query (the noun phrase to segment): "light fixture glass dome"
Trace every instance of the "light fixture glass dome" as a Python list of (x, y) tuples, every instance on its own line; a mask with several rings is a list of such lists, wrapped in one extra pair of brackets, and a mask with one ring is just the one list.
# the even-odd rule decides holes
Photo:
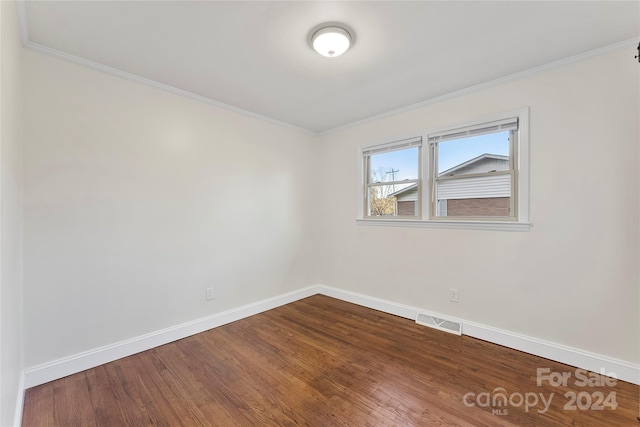
[(342, 28), (334, 26), (328, 26), (320, 29), (313, 34), (312, 39), (312, 43), (315, 50), (320, 54), (327, 57), (335, 57), (344, 53), (350, 46), (351, 40), (351, 36), (349, 32)]

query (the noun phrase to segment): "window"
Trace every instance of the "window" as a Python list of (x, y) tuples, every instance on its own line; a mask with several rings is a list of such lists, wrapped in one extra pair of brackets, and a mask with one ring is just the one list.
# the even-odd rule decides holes
[(366, 217), (420, 217), (421, 209), (421, 153), (422, 137), (417, 137), (378, 146), (363, 150), (365, 181), (364, 201)]
[(429, 142), (433, 167), (431, 176), (432, 188), (431, 218), (444, 219), (452, 218), (495, 219), (512, 220), (517, 219), (516, 169), (515, 164), (518, 130), (518, 117), (512, 117), (500, 121), (480, 124), (429, 135)]
[[(527, 231), (529, 226), (528, 108), (507, 113), (491, 116), (454, 126), (427, 131), (422, 135), (361, 149), (362, 182), (361, 189), (361, 224), (397, 225)], [(423, 147), (423, 140), (429, 145)]]

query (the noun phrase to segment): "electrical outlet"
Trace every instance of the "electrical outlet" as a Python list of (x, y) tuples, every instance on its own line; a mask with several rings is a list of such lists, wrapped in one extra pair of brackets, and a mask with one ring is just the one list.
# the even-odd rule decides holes
[(450, 288), (450, 301), (458, 303), (459, 301), (459, 290), (457, 289)]
[(207, 301), (209, 301), (215, 299), (214, 290), (213, 286), (208, 288), (206, 288), (206, 293), (205, 297)]

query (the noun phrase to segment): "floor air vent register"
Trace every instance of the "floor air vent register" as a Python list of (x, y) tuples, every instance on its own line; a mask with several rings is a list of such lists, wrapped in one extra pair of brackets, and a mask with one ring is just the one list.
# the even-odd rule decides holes
[(440, 318), (423, 313), (418, 313), (416, 320), (418, 324), (436, 329), (457, 335), (459, 336), (462, 335), (462, 324), (458, 322), (453, 321)]

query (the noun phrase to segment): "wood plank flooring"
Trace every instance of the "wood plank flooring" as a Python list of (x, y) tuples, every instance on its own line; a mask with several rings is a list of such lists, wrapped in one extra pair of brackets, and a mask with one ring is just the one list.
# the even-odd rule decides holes
[[(579, 386), (575, 368), (465, 336), (460, 337), (426, 328), (411, 321), (323, 296), (317, 295), (255, 316), (27, 390), (25, 400), (23, 426), (337, 426), (638, 426), (640, 387), (621, 381), (609, 386)], [(566, 385), (554, 387), (546, 380), (537, 386), (537, 368), (548, 368), (550, 374), (571, 373)], [(612, 409), (603, 399), (608, 396), (615, 396), (616, 410)], [(579, 399), (571, 406), (572, 392)], [(546, 411), (542, 398), (551, 403)]]

